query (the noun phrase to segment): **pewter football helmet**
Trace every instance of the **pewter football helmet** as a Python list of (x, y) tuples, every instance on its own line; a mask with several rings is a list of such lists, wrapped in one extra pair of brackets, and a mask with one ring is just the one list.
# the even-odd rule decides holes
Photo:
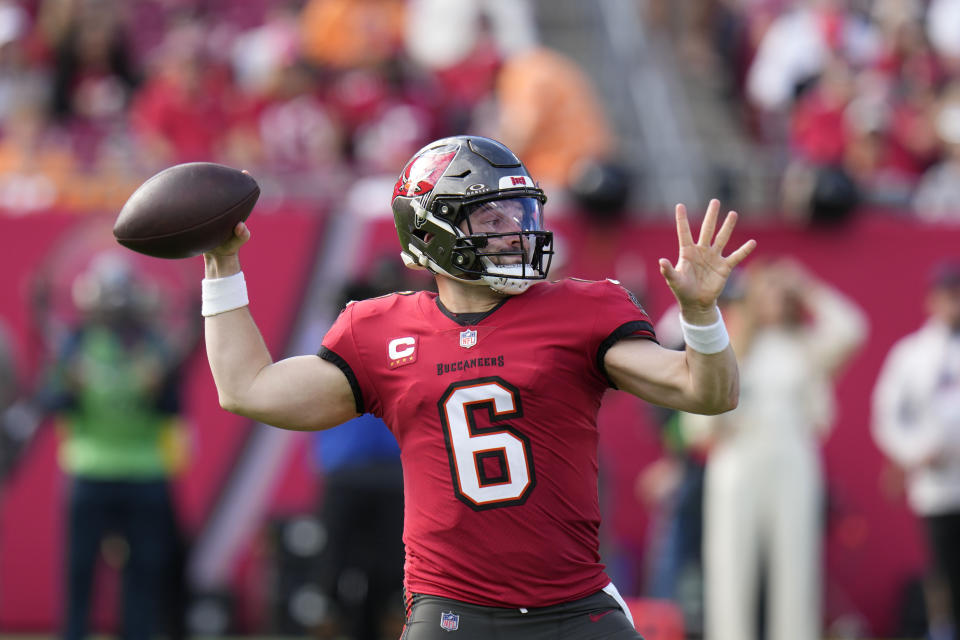
[(423, 268), (466, 283), (489, 286), (500, 293), (520, 294), (532, 283), (546, 278), (553, 255), (553, 234), (543, 229), (542, 207), (546, 200), (544, 192), (536, 185), (519, 159), (507, 147), (491, 139), (473, 136), (458, 136), (436, 140), (419, 150), (404, 168), (394, 188), (392, 207), (404, 262), (410, 268)]

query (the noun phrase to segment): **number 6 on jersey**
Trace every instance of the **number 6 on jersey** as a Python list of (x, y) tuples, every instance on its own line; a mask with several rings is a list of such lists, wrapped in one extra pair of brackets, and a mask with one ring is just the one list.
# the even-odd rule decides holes
[[(517, 389), (497, 376), (450, 384), (438, 403), (456, 496), (473, 509), (478, 510), (521, 504), (525, 501), (536, 484), (529, 438), (501, 421), (522, 416), (521, 401)], [(475, 412), (486, 408), (491, 427), (477, 427)]]

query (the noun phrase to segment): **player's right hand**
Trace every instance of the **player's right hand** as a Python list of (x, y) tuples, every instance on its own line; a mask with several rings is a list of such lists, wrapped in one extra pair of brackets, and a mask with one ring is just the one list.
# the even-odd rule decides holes
[(219, 257), (223, 257), (236, 255), (240, 247), (250, 239), (251, 234), (248, 228), (244, 222), (238, 222), (234, 229), (234, 235), (226, 241), (206, 254), (204, 256)]

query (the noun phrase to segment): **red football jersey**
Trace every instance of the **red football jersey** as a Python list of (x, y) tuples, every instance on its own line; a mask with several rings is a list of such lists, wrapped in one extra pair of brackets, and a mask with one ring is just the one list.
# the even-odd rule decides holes
[(434, 293), (397, 294), (349, 304), (325, 337), (320, 355), (343, 369), (354, 390), (358, 411), (381, 416), (399, 441), (405, 480), (405, 585), (407, 592), (435, 595), (487, 606), (539, 607), (577, 599), (603, 588), (609, 581), (599, 557), (598, 450), (597, 416), (603, 393), (611, 385), (601, 365), (609, 346), (628, 335), (655, 339), (651, 321), (630, 293), (613, 281), (592, 282), (569, 280), (537, 284), (521, 295), (510, 297), (486, 315), (457, 316), (444, 309)]

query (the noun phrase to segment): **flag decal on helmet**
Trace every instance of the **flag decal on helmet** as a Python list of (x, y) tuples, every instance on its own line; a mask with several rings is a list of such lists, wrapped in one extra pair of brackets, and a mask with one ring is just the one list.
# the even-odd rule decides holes
[(521, 175), (519, 176), (504, 176), (499, 178), (499, 189), (524, 188), (528, 187), (532, 188), (536, 186), (530, 177)]

